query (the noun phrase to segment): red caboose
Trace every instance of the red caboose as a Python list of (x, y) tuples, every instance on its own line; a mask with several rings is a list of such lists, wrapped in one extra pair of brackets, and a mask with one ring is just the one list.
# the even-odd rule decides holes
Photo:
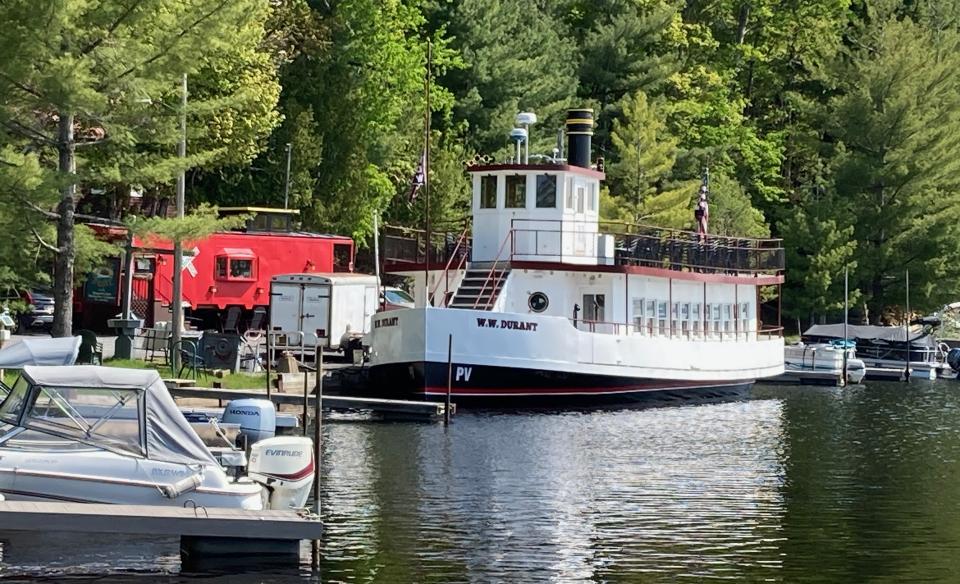
[[(259, 308), (268, 309), (271, 277), (278, 274), (309, 272), (349, 272), (353, 270), (354, 242), (348, 237), (293, 231), (292, 219), (300, 212), (293, 210), (245, 207), (220, 209), (221, 214), (254, 214), (242, 230), (215, 233), (199, 243), (185, 245), (182, 293), (186, 316), (204, 328), (223, 328), (229, 312), (239, 313), (240, 318), (228, 326), (243, 329), (249, 324), (254, 311)], [(135, 240), (132, 309), (150, 327), (157, 321), (170, 321), (173, 290), (173, 265), (172, 246)], [(117, 269), (115, 276), (105, 285), (84, 288), (80, 308), (81, 326), (101, 328), (106, 320), (119, 312), (119, 295), (122, 288), (122, 276)], [(108, 270), (102, 270), (100, 280)]]

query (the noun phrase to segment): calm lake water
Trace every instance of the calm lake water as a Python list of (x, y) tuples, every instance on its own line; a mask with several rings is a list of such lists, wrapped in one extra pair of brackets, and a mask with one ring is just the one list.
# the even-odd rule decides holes
[[(526, 582), (539, 581), (670, 582), (721, 579), (794, 582), (851, 582), (958, 581), (960, 568), (960, 381), (914, 382), (910, 384), (872, 382), (852, 389), (756, 386), (750, 399), (729, 403), (587, 413), (458, 415), (453, 425), (346, 421), (325, 424), (323, 515), (327, 526), (321, 577), (323, 582)], [(0, 575), (11, 580), (81, 578), (212, 582), (313, 581), (307, 571), (222, 577), (180, 575), (176, 541), (125, 537), (5, 535)]]

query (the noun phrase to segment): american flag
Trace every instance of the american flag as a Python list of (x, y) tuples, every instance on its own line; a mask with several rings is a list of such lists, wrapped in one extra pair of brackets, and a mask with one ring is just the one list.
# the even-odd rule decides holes
[(424, 151), (421, 156), (419, 163), (413, 176), (408, 194), (408, 197), (410, 201), (414, 200), (422, 187), (424, 186), (425, 182), (426, 152)]

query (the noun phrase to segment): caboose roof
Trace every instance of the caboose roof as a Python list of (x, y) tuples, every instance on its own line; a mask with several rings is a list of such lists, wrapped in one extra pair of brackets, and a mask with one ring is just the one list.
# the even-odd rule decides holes
[(247, 213), (265, 213), (276, 214), (299, 215), (301, 211), (294, 209), (271, 208), (261, 207), (245, 206), (247, 207), (220, 207), (218, 212)]

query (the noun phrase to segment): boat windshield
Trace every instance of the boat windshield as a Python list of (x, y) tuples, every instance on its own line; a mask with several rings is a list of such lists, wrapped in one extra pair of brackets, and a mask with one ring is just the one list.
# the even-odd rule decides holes
[(14, 386), (9, 396), (0, 407), (0, 420), (26, 428), (112, 450), (143, 456), (145, 439), (140, 418), (142, 390), (131, 388), (99, 388), (30, 386), (22, 377)]

